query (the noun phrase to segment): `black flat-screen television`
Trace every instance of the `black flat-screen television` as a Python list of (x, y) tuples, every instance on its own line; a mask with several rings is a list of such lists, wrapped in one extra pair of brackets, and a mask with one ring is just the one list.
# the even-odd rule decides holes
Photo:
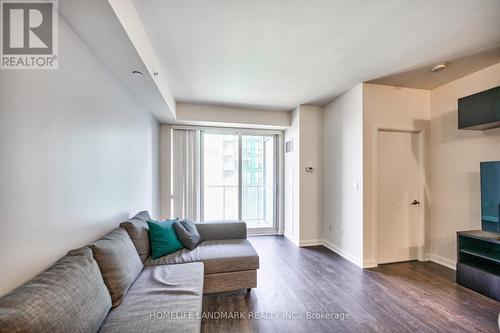
[(480, 165), (481, 189), (481, 207), (482, 231), (500, 232), (500, 222), (499, 218), (500, 214), (500, 161), (496, 161), (492, 162), (481, 162)]

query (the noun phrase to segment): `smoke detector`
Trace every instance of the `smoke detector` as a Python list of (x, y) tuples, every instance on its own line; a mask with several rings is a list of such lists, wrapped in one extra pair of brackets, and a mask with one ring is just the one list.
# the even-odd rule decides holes
[(447, 63), (443, 62), (444, 63), (440, 63), (435, 65), (431, 68), (431, 72), (439, 72), (445, 69), (448, 65)]

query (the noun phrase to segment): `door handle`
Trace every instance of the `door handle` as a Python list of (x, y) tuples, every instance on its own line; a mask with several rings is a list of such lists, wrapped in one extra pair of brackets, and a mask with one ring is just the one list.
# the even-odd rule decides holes
[(413, 205), (418, 205), (421, 203), (417, 200), (412, 200), (414, 201), (410, 204)]

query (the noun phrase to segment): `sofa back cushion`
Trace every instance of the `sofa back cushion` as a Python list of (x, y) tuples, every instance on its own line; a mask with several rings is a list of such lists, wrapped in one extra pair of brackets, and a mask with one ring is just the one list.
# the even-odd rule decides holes
[(196, 223), (197, 230), (201, 237), (202, 241), (215, 240), (240, 239), (247, 239), (247, 227), (245, 222), (239, 222), (221, 221), (219, 222), (206, 222)]
[(110, 293), (112, 302), (112, 307), (116, 307), (122, 302), (123, 298), (131, 285), (143, 269), (143, 265), (133, 244), (125, 229), (120, 227), (115, 229), (97, 241), (90, 245), (95, 259), (100, 269), (104, 282)]
[(93, 259), (91, 250), (86, 248), (71, 251), (48, 269), (36, 277), (0, 299), (0, 332), (97, 332), (111, 308), (111, 298), (103, 280), (97, 264)]
[(151, 246), (150, 242), (149, 231), (147, 221), (151, 219), (150, 214), (146, 211), (142, 211), (137, 214), (133, 217), (127, 221), (120, 224), (120, 226), (125, 228), (135, 247), (137, 251), (142, 262), (144, 262), (151, 254)]

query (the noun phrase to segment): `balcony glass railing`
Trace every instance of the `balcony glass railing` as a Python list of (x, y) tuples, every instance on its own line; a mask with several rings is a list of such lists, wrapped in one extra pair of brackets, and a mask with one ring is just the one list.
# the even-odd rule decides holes
[[(259, 185), (244, 185), (242, 188), (242, 210), (241, 219), (247, 223), (247, 227), (252, 228), (273, 227), (273, 188), (269, 186)], [(205, 221), (224, 220), (238, 220), (238, 186), (223, 185), (219, 186), (204, 186), (204, 210)]]

